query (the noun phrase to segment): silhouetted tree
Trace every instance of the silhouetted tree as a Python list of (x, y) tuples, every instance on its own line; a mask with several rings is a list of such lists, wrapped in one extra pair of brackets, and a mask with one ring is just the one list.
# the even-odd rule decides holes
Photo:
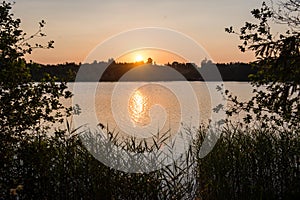
[[(40, 21), (38, 32), (28, 37), (20, 28), (21, 19), (14, 19), (12, 12), (11, 14), (12, 4), (3, 2), (0, 5), (0, 161), (0, 189), (4, 189), (15, 188), (17, 183), (23, 178), (20, 176), (22, 160), (17, 156), (17, 150), (27, 143), (29, 143), (33, 137), (37, 136), (38, 141), (42, 136), (46, 127), (43, 122), (56, 122), (63, 114), (58, 111), (64, 108), (59, 99), (62, 97), (70, 97), (71, 93), (65, 90), (67, 87), (65, 82), (55, 83), (55, 79), (47, 75), (38, 83), (34, 82), (30, 72), (31, 68), (39, 66), (32, 63), (27, 63), (24, 58), (25, 54), (31, 53), (34, 48), (53, 48), (53, 41), (49, 41), (47, 45), (30, 45), (30, 39), (39, 36), (46, 36), (41, 32), (46, 22)], [(34, 176), (39, 177), (39, 172)], [(36, 160), (36, 165), (40, 162)], [(35, 151), (39, 151), (37, 148)]]
[[(236, 103), (236, 107), (227, 112), (231, 114), (241, 109), (248, 111), (253, 111), (256, 115), (257, 119), (266, 121), (268, 119), (274, 121), (280, 126), (284, 121), (290, 126), (299, 125), (300, 115), (300, 54), (299, 50), (300, 46), (299, 17), (300, 1), (288, 0), (280, 3), (278, 9), (271, 9), (265, 2), (260, 9), (254, 9), (251, 13), (258, 23), (254, 23), (246, 22), (244, 26), (238, 32), (234, 31), (232, 27), (226, 28), (226, 32), (238, 34), (242, 43), (239, 47), (242, 52), (249, 50), (254, 51), (257, 59), (253, 66), (259, 71), (250, 77), (252, 81), (253, 86), (258, 87), (266, 87), (266, 92), (261, 91), (254, 89), (255, 95), (250, 102), (241, 103), (235, 98), (230, 98)], [(270, 21), (274, 21), (278, 24), (287, 24), (289, 28), (283, 33), (273, 35), (269, 23)], [(248, 121), (253, 118), (249, 115), (244, 119)], [(270, 113), (275, 115), (267, 115), (266, 112)]]
[(149, 64), (152, 64), (153, 63), (153, 59), (149, 57), (147, 60), (148, 65)]

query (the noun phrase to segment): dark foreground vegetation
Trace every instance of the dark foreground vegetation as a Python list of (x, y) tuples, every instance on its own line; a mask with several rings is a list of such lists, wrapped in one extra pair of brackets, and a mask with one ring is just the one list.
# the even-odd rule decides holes
[[(2, 148), (1, 185), (1, 196), (8, 199), (17, 194), (20, 199), (156, 199), (192, 199), (196, 196), (200, 199), (299, 199), (300, 195), (299, 187), (300, 165), (300, 129), (292, 131), (281, 131), (271, 128), (260, 128), (246, 129), (237, 125), (228, 125), (223, 131), (221, 136), (213, 150), (209, 155), (203, 158), (198, 158), (197, 154), (207, 130), (204, 126), (200, 128), (198, 136), (195, 140), (191, 155), (193, 158), (186, 163), (167, 166), (160, 170), (149, 173), (143, 173), (133, 174), (122, 172), (106, 166), (93, 157), (82, 144), (78, 136), (71, 137), (69, 132), (57, 132), (54, 136), (36, 135), (18, 142), (9, 147), (5, 147), (5, 156)], [(132, 150), (137, 151), (141, 145), (136, 144)], [(132, 147), (132, 143), (124, 144)], [(110, 156), (114, 157), (112, 151)]]
[[(174, 162), (158, 170), (147, 173), (125, 173), (104, 165), (93, 157), (83, 145), (81, 135), (90, 136), (94, 131), (80, 127), (73, 129), (67, 120), (73, 112), (74, 108), (65, 108), (60, 102), (60, 98), (69, 98), (73, 95), (67, 91), (66, 83), (48, 74), (44, 74), (38, 83), (33, 79), (31, 71), (38, 65), (24, 61), (24, 55), (36, 48), (52, 48), (53, 42), (51, 41), (45, 45), (30, 45), (30, 39), (45, 35), (41, 32), (45, 22), (40, 22), (38, 31), (29, 37), (20, 30), (20, 20), (14, 18), (10, 11), (12, 5), (3, 1), (0, 7), (0, 127), (0, 199), (7, 199), (300, 199), (300, 191), (300, 87), (299, 16), (300, 2), (293, 0), (288, 0), (281, 3), (278, 10), (271, 9), (264, 3), (260, 9), (255, 9), (251, 12), (258, 23), (254, 24), (246, 22), (239, 32), (230, 27), (225, 31), (238, 34), (243, 43), (239, 46), (242, 51), (251, 50), (256, 53), (257, 59), (253, 64), (258, 71), (250, 76), (255, 96), (249, 101), (241, 102), (229, 91), (224, 91), (224, 97), (231, 101), (231, 107), (218, 106), (214, 111), (218, 112), (223, 108), (229, 116), (245, 112), (242, 123), (232, 123), (228, 120), (220, 129), (221, 135), (212, 151), (203, 158), (199, 156), (199, 150), (206, 136), (214, 137), (214, 132), (209, 132), (207, 126), (201, 126), (189, 149), (185, 162)], [(132, 152), (147, 152), (159, 147), (164, 140), (156, 141), (152, 147), (133, 139), (126, 142), (117, 142), (116, 137), (106, 127), (102, 127), (112, 143)], [(91, 141), (91, 148), (107, 150), (112, 161), (122, 161), (122, 157), (116, 158), (108, 143)], [(272, 35), (268, 24), (270, 20), (286, 25), (290, 28), (285, 33)], [(66, 128), (62, 130), (50, 131), (49, 126), (55, 122), (66, 123)], [(266, 92), (255, 89), (264, 85)]]

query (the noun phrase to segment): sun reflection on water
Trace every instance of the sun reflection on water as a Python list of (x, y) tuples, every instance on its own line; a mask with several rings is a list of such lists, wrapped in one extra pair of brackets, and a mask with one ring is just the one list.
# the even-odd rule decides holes
[(149, 104), (148, 99), (143, 93), (138, 90), (136, 90), (131, 97), (129, 101), (129, 111), (131, 120), (132, 120), (135, 125), (144, 126), (148, 124), (149, 124), (150, 120), (149, 113)]

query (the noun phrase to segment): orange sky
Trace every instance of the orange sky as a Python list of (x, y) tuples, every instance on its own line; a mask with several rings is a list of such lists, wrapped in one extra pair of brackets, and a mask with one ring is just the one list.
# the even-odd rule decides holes
[(168, 63), (168, 62), (171, 63), (175, 61), (183, 63), (188, 62), (188, 61), (180, 56), (173, 53), (167, 51), (150, 49), (144, 49), (146, 50), (141, 50), (135, 51), (125, 54), (118, 58), (116, 58), (116, 61), (119, 62), (133, 62), (140, 61), (138, 57), (142, 57), (142, 61), (146, 62), (148, 58), (151, 58), (156, 64), (160, 64), (162, 65)]
[[(253, 21), (250, 12), (254, 8), (259, 8), (263, 0), (212, 0), (208, 1), (204, 0), (189, 0), (185, 1), (177, 0), (154, 0), (150, 1), (126, 0), (128, 1), (118, 0), (109, 1), (101, 0), (88, 0), (84, 1), (76, 0), (28, 0), (26, 1), (17, 1), (14, 6), (13, 11), (16, 17), (21, 18), (22, 22), (21, 28), (28, 33), (34, 33), (37, 29), (39, 21), (43, 19), (47, 22), (44, 32), (47, 34), (47, 38), (39, 38), (38, 42), (42, 43), (53, 39), (55, 48), (50, 50), (36, 50), (30, 55), (26, 56), (27, 60), (32, 60), (39, 63), (48, 64), (71, 62), (82, 63), (85, 59), (95, 47), (112, 36), (128, 30), (146, 27), (159, 27), (166, 28), (181, 32), (194, 40), (205, 49), (207, 53), (214, 62), (248, 62), (254, 59), (253, 52), (241, 53), (237, 47), (240, 43), (238, 36), (225, 33), (224, 28), (232, 25), (238, 28), (242, 26), (245, 21)], [(145, 51), (142, 53), (146, 60), (149, 56), (158, 63), (172, 62), (176, 56), (164, 53), (150, 52)], [(127, 62), (135, 61), (133, 57), (129, 55)]]

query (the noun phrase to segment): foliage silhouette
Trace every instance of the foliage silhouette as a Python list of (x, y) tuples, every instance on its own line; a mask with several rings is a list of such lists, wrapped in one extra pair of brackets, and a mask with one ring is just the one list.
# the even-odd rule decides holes
[[(51, 135), (44, 122), (54, 122), (62, 119), (63, 113), (57, 112), (64, 108), (60, 103), (59, 98), (72, 96), (66, 89), (66, 82), (57, 84), (52, 76), (42, 77), (38, 83), (34, 83), (31, 72), (38, 65), (26, 62), (22, 57), (36, 48), (52, 48), (53, 41), (46, 46), (30, 45), (30, 39), (39, 35), (44, 36), (41, 32), (44, 22), (40, 23), (40, 28), (33, 36), (26, 37), (19, 28), (20, 20), (15, 20), (10, 12), (11, 4), (3, 2), (0, 7), (0, 21), (1, 25), (0, 36), (0, 91), (0, 132), (0, 198), (11, 199), (164, 199), (195, 199), (193, 193), (196, 187), (198, 196), (202, 199), (299, 199), (300, 195), (299, 168), (300, 153), (299, 128), (294, 124), (299, 122), (294, 115), (297, 111), (288, 107), (293, 105), (299, 106), (299, 102), (292, 102), (290, 94), (283, 103), (289, 108), (284, 109), (280, 102), (279, 107), (270, 106), (277, 100), (265, 102), (256, 97), (257, 102), (258, 116), (265, 108), (269, 111), (276, 113), (286, 122), (291, 123), (290, 129), (277, 129), (278, 125), (255, 128), (246, 123), (241, 125), (228, 125), (223, 130), (220, 138), (213, 151), (204, 158), (198, 158), (200, 147), (207, 133), (207, 128), (201, 126), (194, 144), (190, 149), (187, 163), (174, 163), (160, 170), (149, 173), (140, 173), (132, 174), (121, 172), (106, 166), (95, 159), (85, 147), (79, 137), (82, 132), (80, 128), (72, 129), (72, 124), (66, 121), (66, 129), (57, 130)], [(258, 74), (259, 80), (254, 78), (254, 84), (263, 85), (274, 82), (272, 87), (282, 95), (285, 90), (279, 86), (291, 87), (293, 83), (298, 83), (297, 78), (299, 67), (296, 48), (287, 41), (298, 42), (296, 33), (288, 33), (282, 38), (277, 40), (266, 50), (262, 51), (262, 47), (269, 43), (257, 43), (257, 52), (263, 52), (262, 58), (256, 62), (254, 66), (262, 66), (257, 70), (266, 73)], [(133, 138), (123, 143), (117, 143), (113, 134), (107, 127), (106, 131), (111, 141), (132, 152), (150, 151), (160, 146), (159, 141), (164, 142), (165, 138), (160, 138), (152, 147)], [(261, 16), (273, 16), (275, 20), (282, 20), (282, 23), (287, 23), (286, 18), (298, 19), (284, 14), (284, 20), (275, 15), (261, 14), (270, 12), (263, 4), (263, 10), (253, 12), (262, 20)], [(240, 104), (236, 99), (237, 104), (242, 109), (255, 111), (254, 103), (248, 102)], [(286, 79), (278, 72), (287, 73), (283, 68), (285, 60), (292, 65)], [(278, 55), (267, 53), (271, 51), (270, 47), (278, 48)], [(297, 28), (297, 21), (288, 23)], [(292, 47), (287, 50), (292, 54), (285, 53), (284, 47)], [(261, 94), (264, 99), (272, 98), (265, 94)], [(84, 130), (87, 135), (92, 134), (90, 130)], [(298, 86), (293, 94), (299, 94)], [(247, 25), (244, 36), (251, 26)], [(250, 36), (250, 45), (252, 40), (254, 36)], [(287, 112), (287, 117), (281, 112)], [(248, 48), (248, 41), (244, 49)], [(105, 125), (99, 128), (105, 129)], [(197, 173), (195, 178), (195, 168)]]
[[(279, 126), (285, 125), (289, 127), (298, 126), (300, 119), (300, 45), (299, 18), (300, 17), (291, 13), (299, 11), (300, 5), (300, 1), (288, 0), (280, 4), (278, 11), (269, 7), (266, 3), (263, 3), (261, 8), (252, 10), (252, 15), (259, 22), (255, 23), (246, 22), (239, 32), (234, 31), (232, 27), (226, 28), (226, 32), (239, 34), (238, 35), (242, 43), (239, 47), (242, 52), (249, 50), (254, 51), (257, 59), (252, 66), (258, 70), (256, 74), (250, 75), (251, 83), (255, 88), (252, 92), (256, 95), (248, 102), (239, 102), (236, 98), (231, 95), (227, 97), (234, 103), (234, 107), (226, 112), (231, 115), (241, 110), (252, 111), (255, 115), (257, 120), (275, 122)], [(288, 28), (285, 33), (277, 34), (273, 35), (271, 31), (270, 21), (279, 24), (287, 24)], [(244, 119), (248, 122), (253, 119), (250, 114)], [(266, 93), (259, 89), (259, 87), (266, 87)], [(230, 92), (226, 91), (226, 95)]]
[[(9, 188), (16, 188), (18, 184), (22, 184), (24, 180), (20, 180), (18, 174), (23, 170), (19, 163), (19, 167), (14, 168), (18, 154), (16, 154), (19, 150), (33, 139), (37, 141), (39, 146), (43, 145), (40, 138), (44, 137), (45, 131), (48, 127), (45, 123), (52, 123), (60, 120), (63, 115), (60, 111), (64, 108), (59, 99), (63, 97), (67, 98), (71, 97), (71, 93), (66, 90), (67, 87), (65, 82), (55, 83), (55, 78), (45, 74), (39, 83), (34, 82), (31, 75), (30, 70), (39, 66), (33, 63), (27, 63), (24, 58), (24, 54), (30, 54), (34, 49), (41, 48), (49, 49), (53, 47), (53, 41), (49, 41), (46, 45), (37, 44), (33, 45), (29, 44), (33, 38), (46, 36), (42, 31), (45, 24), (43, 20), (39, 23), (39, 28), (37, 32), (28, 36), (20, 28), (21, 19), (15, 19), (11, 12), (12, 4), (3, 1), (0, 5), (0, 120), (0, 161), (1, 159), (0, 170), (1, 190)], [(44, 161), (34, 161), (39, 163)], [(40, 189), (40, 185), (35, 186)]]
[[(47, 73), (58, 78), (58, 80), (66, 80), (70, 82), (75, 81), (76, 75), (80, 67), (85, 67), (90, 65), (85, 63), (84, 65), (73, 63), (63, 63), (65, 64), (49, 65), (43, 65), (39, 68), (33, 69), (31, 70), (31, 74), (34, 80), (38, 81), (42, 79), (44, 73)], [(242, 63), (217, 63), (216, 65), (222, 77), (223, 81), (249, 81), (248, 75), (255, 74), (257, 70), (253, 69), (250, 64)], [(206, 70), (210, 70), (209, 65), (202, 65), (200, 69), (195, 68), (194, 64), (190, 63), (181, 63), (175, 62), (171, 64), (169, 63), (163, 66), (158, 65), (158, 66), (154, 64), (152, 67), (154, 71), (160, 68), (165, 68), (169, 67), (174, 69), (184, 76), (188, 81), (203, 81), (203, 78), (201, 77), (201, 73)], [(104, 73), (100, 81), (120, 81), (120, 78), (129, 71), (137, 67), (142, 67), (142, 65), (137, 63), (119, 63), (113, 62), (107, 69)], [(176, 81), (176, 79), (170, 77), (169, 81)], [(132, 81), (136, 81), (134, 78)], [(104, 62), (99, 62), (102, 64)], [(155, 79), (155, 77), (152, 78)]]

